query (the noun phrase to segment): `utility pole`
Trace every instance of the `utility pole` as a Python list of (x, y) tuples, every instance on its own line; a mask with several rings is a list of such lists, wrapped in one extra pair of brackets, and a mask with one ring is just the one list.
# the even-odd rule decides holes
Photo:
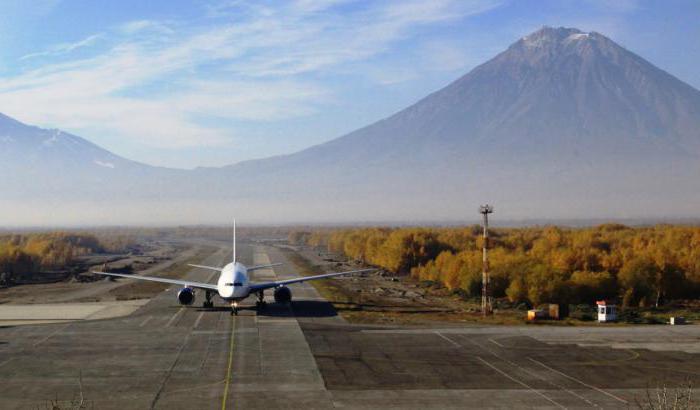
[(489, 243), (488, 222), (488, 214), (493, 213), (493, 206), (489, 205), (483, 205), (479, 207), (479, 211), (483, 216), (483, 263), (482, 286), (482, 312), (484, 316), (492, 314), (492, 302), (490, 292), (490, 278), (489, 273), (488, 252), (487, 252)]

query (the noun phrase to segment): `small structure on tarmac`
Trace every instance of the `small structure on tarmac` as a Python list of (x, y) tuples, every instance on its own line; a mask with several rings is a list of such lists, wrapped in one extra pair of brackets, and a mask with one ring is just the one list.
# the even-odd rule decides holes
[(613, 322), (617, 320), (617, 308), (615, 304), (611, 304), (604, 300), (596, 302), (598, 309), (598, 322)]
[(528, 314), (527, 317), (528, 321), (534, 321), (547, 318), (547, 312), (541, 309), (530, 309), (532, 310), (528, 310)]
[(547, 305), (542, 305), (538, 308), (528, 310), (527, 315), (527, 321), (548, 320), (560, 320), (568, 316), (568, 306), (561, 304), (545, 304)]
[(672, 325), (681, 325), (686, 324), (685, 318), (683, 317), (670, 317), (669, 322)]
[(550, 319), (559, 320), (566, 318), (569, 314), (568, 305), (564, 304), (548, 304), (548, 316)]

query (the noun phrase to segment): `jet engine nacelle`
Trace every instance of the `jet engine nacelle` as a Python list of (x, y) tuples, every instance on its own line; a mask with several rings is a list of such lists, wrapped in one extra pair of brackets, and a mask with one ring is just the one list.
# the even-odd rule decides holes
[(191, 288), (183, 288), (178, 292), (177, 296), (178, 300), (181, 305), (192, 305), (195, 301), (195, 294), (193, 289)]
[(292, 293), (290, 289), (286, 286), (282, 286), (277, 288), (274, 292), (274, 296), (275, 302), (280, 303), (290, 303), (292, 299)]

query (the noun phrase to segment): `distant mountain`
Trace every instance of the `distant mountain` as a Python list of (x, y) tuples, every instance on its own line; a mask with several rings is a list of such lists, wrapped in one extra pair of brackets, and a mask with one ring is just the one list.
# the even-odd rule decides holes
[[(32, 197), (40, 194), (94, 200), (129, 197), (136, 204), (144, 200), (165, 202), (186, 207), (190, 216), (200, 213), (223, 221), (232, 212), (268, 221), (433, 220), (472, 218), (477, 204), (492, 201), (505, 218), (641, 217), (700, 216), (700, 92), (597, 33), (585, 33), (576, 29), (546, 27), (515, 42), (507, 50), (442, 89), (390, 117), (329, 142), (289, 155), (244, 162), (226, 167), (182, 171), (151, 167), (120, 158), (75, 136), (22, 125), (6, 117), (0, 117), (0, 160), (8, 162), (0, 168), (15, 176), (14, 183), (0, 182), (0, 188), (12, 197)], [(29, 187), (43, 186), (54, 187), (46, 191)]]
[[(345, 136), (292, 155), (239, 164), (228, 169), (233, 177), (262, 179), (269, 184), (337, 203), (349, 200), (343, 212), (357, 215), (352, 206), (361, 206), (363, 216), (369, 218), (375, 213), (381, 217), (456, 218), (460, 212), (471, 212), (474, 204), (490, 200), (515, 217), (663, 216), (670, 210), (698, 216), (700, 133), (700, 92), (623, 48), (601, 34), (574, 29), (546, 27), (517, 41), (502, 53), (451, 84), (390, 117)], [(362, 199), (371, 199), (378, 207), (362, 208)], [(670, 200), (677, 202), (672, 208), (667, 207)]]
[(93, 201), (135, 199), (157, 200), (178, 197), (181, 193), (172, 186), (188, 172), (184, 170), (156, 167), (129, 160), (114, 154), (80, 137), (55, 129), (45, 129), (24, 124), (0, 113), (0, 173), (11, 176), (0, 181), (0, 189), (3, 199), (16, 199), (40, 201), (49, 200)]

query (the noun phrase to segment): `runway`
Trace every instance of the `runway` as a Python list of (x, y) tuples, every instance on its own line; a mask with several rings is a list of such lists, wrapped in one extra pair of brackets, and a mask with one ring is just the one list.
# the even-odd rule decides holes
[[(259, 313), (254, 307), (254, 298), (249, 299), (237, 317), (218, 299), (216, 309), (201, 309), (201, 297), (193, 307), (181, 307), (176, 300), (176, 289), (171, 287), (126, 317), (52, 324), (0, 327), (0, 409), (44, 408), (53, 400), (64, 406), (81, 402), (89, 409), (317, 409), (340, 408), (358, 409), (451, 408), (628, 408), (649, 387), (662, 382), (674, 386), (688, 378), (700, 385), (699, 325), (674, 328), (659, 326), (607, 328), (489, 327), (412, 328), (347, 325), (308, 283), (292, 287), (295, 301), (292, 308), (273, 304)], [(269, 246), (240, 244), (241, 262), (250, 265), (286, 261), (284, 254)], [(299, 276), (290, 264), (255, 272), (254, 282)], [(232, 255), (222, 243), (221, 249), (200, 262), (209, 265), (224, 265)], [(214, 273), (195, 268), (187, 274), (193, 280), (214, 282)]]
[[(81, 321), (39, 326), (0, 326), (0, 409), (19, 409), (43, 407), (55, 400), (63, 405), (82, 400), (89, 408), (110, 409), (136, 408), (203, 409), (274, 407), (276, 403), (287, 408), (308, 402), (326, 408), (330, 406), (323, 381), (297, 320), (288, 307), (274, 305), (259, 314), (254, 307), (254, 297), (247, 300), (238, 316), (230, 316), (230, 309), (219, 300), (215, 309), (200, 309), (202, 294), (193, 307), (181, 307), (176, 300), (177, 288), (171, 288), (157, 296), (129, 316), (116, 319)], [(270, 258), (263, 248), (240, 245), (241, 261), (248, 265), (269, 263)], [(260, 281), (297, 276), (292, 266), (278, 268), (277, 274), (271, 270), (258, 270), (251, 279)], [(319, 297), (311, 285), (294, 286), (295, 298), (319, 301)], [(215, 281), (215, 273), (194, 268), (186, 277), (194, 280), (210, 282)], [(208, 265), (221, 266), (229, 261), (232, 254), (219, 252), (201, 262)], [(298, 305), (299, 314), (305, 315), (305, 302)], [(273, 302), (272, 294), (266, 300)]]
[[(234, 323), (227, 310), (210, 311), (195, 307), (180, 307), (175, 296), (177, 289), (172, 288), (160, 294), (129, 316), (123, 318), (69, 323), (54, 325), (3, 327), (0, 331), (0, 409), (42, 408), (54, 399), (63, 405), (82, 399), (88, 408), (109, 409), (140, 408), (220, 408), (231, 333)], [(203, 261), (212, 265), (222, 264), (231, 254), (219, 252)], [(205, 281), (211, 278), (211, 272), (192, 270), (187, 276), (192, 279)]]

